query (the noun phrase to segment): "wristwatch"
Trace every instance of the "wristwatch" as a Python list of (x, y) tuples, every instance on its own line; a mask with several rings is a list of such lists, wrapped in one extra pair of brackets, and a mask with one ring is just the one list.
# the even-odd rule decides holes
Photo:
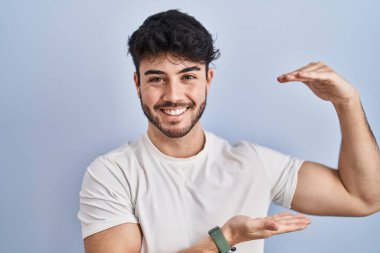
[(231, 247), (225, 238), (220, 228), (220, 227), (217, 226), (212, 229), (208, 231), (208, 233), (211, 237), (216, 245), (219, 251), (219, 253), (231, 253), (236, 251), (236, 249), (235, 247)]

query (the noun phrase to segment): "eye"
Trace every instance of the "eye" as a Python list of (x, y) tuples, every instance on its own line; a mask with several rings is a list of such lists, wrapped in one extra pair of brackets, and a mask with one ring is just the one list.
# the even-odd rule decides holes
[(152, 83), (158, 83), (162, 81), (164, 79), (161, 77), (153, 77), (147, 80), (149, 81), (147, 82)]
[(182, 77), (185, 81), (186, 80), (196, 79), (196, 77), (192, 75), (185, 75)]

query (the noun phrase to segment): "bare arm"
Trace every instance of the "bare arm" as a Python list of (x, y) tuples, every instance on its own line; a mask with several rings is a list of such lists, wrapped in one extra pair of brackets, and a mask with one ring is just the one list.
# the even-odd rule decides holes
[(380, 153), (374, 136), (371, 131), (358, 96), (354, 99), (344, 104), (334, 104), (335, 108), (338, 114), (342, 133), (342, 141), (339, 159), (339, 174), (345, 187), (350, 194), (364, 201), (367, 205), (371, 213), (380, 210)]
[(336, 73), (329, 67), (322, 62), (316, 62), (277, 78), (281, 82), (302, 81), (320, 98), (332, 102), (338, 115), (342, 134), (342, 140), (339, 161), (338, 170), (334, 170), (323, 165), (311, 162), (305, 162), (300, 169), (296, 192), (292, 204), (292, 208), (299, 211), (312, 214), (323, 215), (354, 216), (368, 215), (380, 210), (380, 153), (375, 139), (371, 131), (360, 102), (359, 94), (354, 87)]
[[(267, 238), (273, 235), (297, 231), (306, 228), (311, 221), (301, 214), (297, 215), (293, 215), (288, 213), (283, 213), (269, 217), (253, 219), (247, 216), (240, 215), (232, 218), (223, 225), (222, 231), (231, 245), (235, 245), (244, 241)], [(141, 250), (141, 246), (143, 235), (139, 224), (128, 223), (119, 225), (92, 235), (84, 239), (85, 249), (85, 253), (139, 253)], [(219, 252), (211, 237), (207, 237), (190, 248), (181, 251), (181, 253), (204, 253)]]
[[(231, 218), (223, 225), (221, 229), (225, 237), (231, 246), (236, 245), (242, 242), (260, 239), (264, 239), (276, 235), (298, 231), (304, 229), (312, 222), (302, 214), (294, 215), (285, 212), (270, 217), (256, 218), (252, 218), (242, 215), (238, 215)], [(219, 251), (210, 236), (190, 248), (180, 251), (180, 253), (216, 253)]]
[(141, 245), (143, 236), (139, 224), (131, 223), (126, 223), (108, 229), (92, 235), (84, 239), (85, 251), (87, 253), (139, 253), (141, 250)]

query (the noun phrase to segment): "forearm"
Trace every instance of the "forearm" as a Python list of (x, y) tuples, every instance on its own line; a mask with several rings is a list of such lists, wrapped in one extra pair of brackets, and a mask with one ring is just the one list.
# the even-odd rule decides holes
[[(284, 213), (277, 214), (269, 217), (257, 218), (251, 218), (248, 216), (242, 215), (238, 215), (231, 218), (220, 228), (229, 245), (234, 246), (240, 243), (253, 240), (264, 239), (274, 235), (298, 231), (306, 228), (310, 223), (310, 219), (301, 214), (295, 215), (284, 212)], [(208, 237), (198, 243), (190, 248), (180, 251), (180, 253), (215, 253), (219, 252), (211, 237)]]
[(181, 251), (178, 253), (217, 253), (218, 251), (218, 250), (215, 244), (210, 237), (207, 238), (201, 241), (195, 245), (191, 247)]
[(372, 208), (379, 210), (380, 206), (380, 153), (375, 139), (367, 121), (364, 111), (361, 105), (359, 95), (355, 95), (353, 99), (345, 103), (337, 104), (333, 104), (337, 112), (341, 128), (342, 136), (342, 141), (338, 165), (339, 173), (341, 179), (348, 192), (353, 196), (362, 200)]
[[(184, 250), (180, 251), (179, 253), (218, 253), (219, 251), (215, 243), (211, 237), (212, 236), (208, 236), (208, 237), (199, 242), (193, 246)], [(228, 221), (221, 229), (221, 231), (229, 244), (229, 245), (233, 245), (237, 242), (235, 242), (231, 239), (231, 235), (230, 228), (229, 229), (230, 224)]]

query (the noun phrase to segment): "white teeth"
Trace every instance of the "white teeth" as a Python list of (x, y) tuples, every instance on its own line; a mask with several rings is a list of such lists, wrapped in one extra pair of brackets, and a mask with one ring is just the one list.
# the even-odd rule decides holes
[(182, 114), (188, 109), (186, 108), (180, 108), (178, 109), (163, 109), (162, 111), (166, 114), (173, 116), (177, 116)]

